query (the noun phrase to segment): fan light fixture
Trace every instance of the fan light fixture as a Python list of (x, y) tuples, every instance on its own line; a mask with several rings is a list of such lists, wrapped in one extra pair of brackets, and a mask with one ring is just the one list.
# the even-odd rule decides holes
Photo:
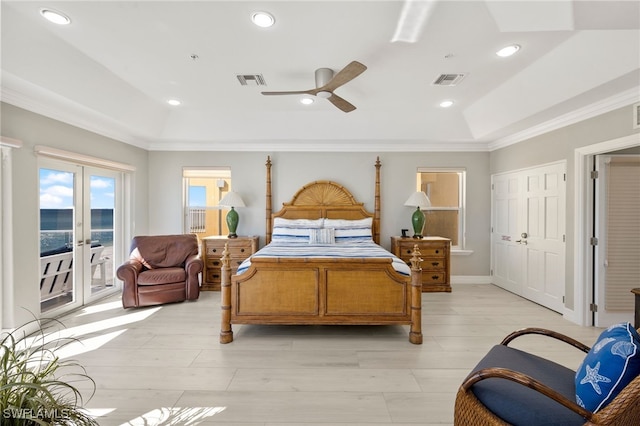
[(446, 101), (442, 101), (439, 105), (443, 108), (448, 108), (450, 107), (455, 103), (451, 100), (444, 100)]
[(63, 13), (50, 9), (40, 9), (40, 14), (46, 19), (51, 22), (60, 25), (67, 25), (71, 23), (71, 19)]
[(501, 57), (508, 57), (516, 53), (520, 48), (520, 46), (516, 44), (514, 44), (505, 47), (496, 52), (497, 55)]
[(270, 13), (266, 12), (257, 12), (252, 15), (252, 20), (254, 24), (260, 27), (267, 28), (273, 26), (275, 22), (275, 18)]
[(300, 102), (305, 105), (309, 105), (313, 103), (314, 101), (313, 99), (308, 97), (305, 97), (300, 99)]
[(177, 106), (181, 105), (181, 101), (176, 99), (170, 99), (166, 101), (168, 104), (173, 106)]

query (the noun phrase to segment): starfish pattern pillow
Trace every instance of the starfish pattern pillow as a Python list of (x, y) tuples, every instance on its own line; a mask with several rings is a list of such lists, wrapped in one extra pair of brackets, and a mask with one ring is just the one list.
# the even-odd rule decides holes
[(630, 323), (620, 323), (612, 326), (603, 331), (583, 361), (575, 376), (576, 396), (577, 403), (592, 412), (596, 412), (605, 406), (615, 398), (620, 391), (640, 373), (640, 336)]

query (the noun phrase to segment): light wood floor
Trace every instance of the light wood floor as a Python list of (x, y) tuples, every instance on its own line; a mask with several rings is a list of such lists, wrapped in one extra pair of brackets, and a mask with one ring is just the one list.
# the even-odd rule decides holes
[[(565, 333), (591, 345), (601, 330), (574, 325), (555, 313), (491, 285), (453, 285), (453, 293), (423, 293), (423, 345), (413, 345), (408, 342), (408, 326), (234, 326), (235, 341), (227, 345), (219, 344), (219, 292), (203, 292), (199, 301), (128, 310), (122, 308), (117, 296), (61, 318), (68, 331), (81, 340), (83, 346), (70, 346), (67, 350), (72, 358), (78, 360), (97, 383), (97, 391), (86, 406), (99, 416), (100, 425), (232, 425), (236, 426), (409, 425), (431, 425), (452, 424), (455, 392), (461, 382), (487, 350), (511, 331), (528, 326), (545, 327)], [(538, 337), (526, 337), (517, 346), (548, 356), (575, 370), (584, 355), (557, 343)]]

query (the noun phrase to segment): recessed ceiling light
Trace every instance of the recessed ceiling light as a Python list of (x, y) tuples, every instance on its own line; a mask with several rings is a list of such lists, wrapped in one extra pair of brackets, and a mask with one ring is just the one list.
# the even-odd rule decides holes
[(50, 9), (45, 8), (40, 10), (40, 14), (46, 19), (53, 23), (60, 25), (67, 25), (71, 23), (71, 19), (63, 13)]
[(455, 103), (451, 100), (446, 100), (444, 102), (443, 100), (440, 104), (439, 103), (440, 107), (446, 108), (450, 107)]
[(252, 15), (252, 20), (256, 25), (264, 28), (271, 27), (275, 22), (275, 18), (270, 13), (266, 12), (257, 12)]
[(168, 105), (177, 106), (181, 105), (181, 101), (180, 101), (176, 99), (171, 99), (167, 100)]
[(496, 52), (497, 55), (501, 57), (508, 57), (516, 53), (520, 48), (520, 46), (516, 44), (512, 45), (510, 45), (503, 48)]
[(314, 101), (314, 99), (308, 97), (304, 97), (300, 99), (300, 102), (305, 105), (309, 105), (313, 103)]

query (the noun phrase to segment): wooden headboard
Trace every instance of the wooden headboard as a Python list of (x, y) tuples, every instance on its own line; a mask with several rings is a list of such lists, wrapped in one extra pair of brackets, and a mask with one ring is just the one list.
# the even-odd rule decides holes
[(364, 208), (363, 203), (356, 201), (353, 196), (347, 189), (335, 182), (325, 180), (312, 182), (300, 188), (289, 202), (285, 202), (278, 212), (272, 214), (271, 179), (271, 161), (269, 156), (267, 160), (266, 223), (266, 244), (271, 241), (273, 226), (273, 218), (278, 217), (290, 219), (314, 219), (323, 218), (356, 220), (369, 217), (373, 217), (372, 231), (374, 242), (380, 245), (380, 170), (381, 164), (378, 156), (375, 165), (376, 169), (375, 188), (375, 198), (374, 213), (369, 212)]

